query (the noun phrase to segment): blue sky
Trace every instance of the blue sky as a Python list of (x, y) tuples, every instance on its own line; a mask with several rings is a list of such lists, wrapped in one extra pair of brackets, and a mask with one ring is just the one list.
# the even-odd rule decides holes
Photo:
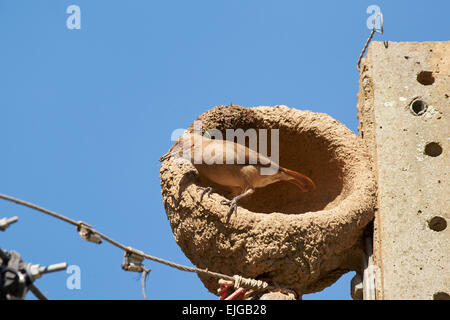
[[(171, 146), (170, 135), (174, 129), (186, 127), (200, 114), (216, 105), (234, 103), (245, 107), (282, 104), (297, 108), (327, 113), (357, 132), (356, 96), (358, 89), (357, 59), (368, 36), (366, 7), (378, 4), (384, 16), (384, 36), (376, 35), (375, 40), (404, 41), (449, 41), (449, 1), (265, 1), (261, 0), (171, 1), (40, 0), (34, 1), (0, 0), (0, 130), (2, 153), (0, 160), (0, 192), (30, 201), (78, 220), (86, 221), (114, 239), (153, 255), (186, 265), (191, 265), (175, 242), (162, 204), (159, 176), (159, 157)], [(0, 217), (17, 215), (21, 220), (5, 232), (0, 232), (0, 247), (19, 251), (26, 261), (44, 265), (63, 261), (81, 268), (81, 290), (66, 289), (67, 274), (62, 272), (45, 276), (35, 283), (51, 299), (140, 299), (139, 275), (121, 270), (123, 252), (107, 243), (96, 245), (81, 240), (72, 226), (19, 206), (0, 200)], [(145, 262), (152, 270), (147, 283), (149, 299), (217, 299), (204, 288), (197, 275), (180, 271), (152, 262)], [(320, 293), (304, 296), (305, 299), (350, 299), (349, 282), (352, 274), (346, 274), (334, 285)], [(81, 30), (68, 30), (66, 8), (73, 3), (81, 7)]]

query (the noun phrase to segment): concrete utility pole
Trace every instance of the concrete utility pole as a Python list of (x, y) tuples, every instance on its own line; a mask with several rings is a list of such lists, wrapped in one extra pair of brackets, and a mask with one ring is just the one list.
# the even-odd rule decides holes
[(358, 104), (360, 126), (359, 135), (364, 139), (372, 154), (378, 183), (378, 209), (375, 215), (373, 245), (376, 299), (450, 299), (450, 232), (448, 227), (450, 200), (449, 182), (450, 164), (449, 154), (450, 144), (450, 42), (397, 43), (393, 42), (372, 42), (366, 57), (362, 60)]

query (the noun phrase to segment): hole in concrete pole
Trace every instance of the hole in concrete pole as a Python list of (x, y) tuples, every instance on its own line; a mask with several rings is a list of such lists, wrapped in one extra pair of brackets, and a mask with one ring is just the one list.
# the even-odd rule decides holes
[(428, 224), (429, 228), (435, 231), (441, 231), (445, 230), (447, 226), (447, 222), (445, 218), (439, 216), (435, 216), (428, 221)]
[(410, 105), (410, 109), (413, 114), (417, 116), (424, 114), (427, 108), (427, 104), (422, 100), (418, 99), (416, 99), (412, 101)]
[(434, 83), (435, 79), (433, 76), (433, 73), (430, 71), (422, 71), (418, 73), (417, 77), (417, 81), (423, 85), (430, 85)]
[(425, 147), (424, 153), (429, 156), (434, 157), (441, 155), (442, 151), (442, 147), (436, 142), (429, 142)]
[(444, 292), (438, 292), (434, 294), (433, 297), (434, 300), (450, 300), (450, 295), (448, 293)]

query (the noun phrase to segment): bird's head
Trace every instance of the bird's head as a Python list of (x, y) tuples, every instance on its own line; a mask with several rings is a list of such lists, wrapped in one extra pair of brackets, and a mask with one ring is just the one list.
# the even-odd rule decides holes
[(191, 133), (186, 131), (173, 145), (166, 154), (160, 157), (160, 163), (172, 157), (182, 157), (190, 160), (195, 147), (195, 143), (196, 139), (202, 139), (202, 136), (195, 133)]

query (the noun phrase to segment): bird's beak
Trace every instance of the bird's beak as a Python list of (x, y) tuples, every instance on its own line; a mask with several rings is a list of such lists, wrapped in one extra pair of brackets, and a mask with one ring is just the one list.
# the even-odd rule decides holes
[(186, 136), (184, 135), (178, 139), (169, 150), (167, 153), (160, 157), (160, 162), (162, 162), (168, 159), (173, 156), (180, 155), (180, 153), (188, 144), (190, 140), (190, 135)]
[(169, 152), (160, 157), (159, 161), (162, 162), (170, 158), (173, 154), (173, 152)]
[(160, 162), (162, 162), (177, 154), (182, 146), (182, 141), (178, 140), (177, 140), (169, 150), (167, 153), (160, 157)]
[(159, 158), (159, 161), (162, 162), (166, 160), (170, 157), (169, 153), (167, 153), (165, 154)]

